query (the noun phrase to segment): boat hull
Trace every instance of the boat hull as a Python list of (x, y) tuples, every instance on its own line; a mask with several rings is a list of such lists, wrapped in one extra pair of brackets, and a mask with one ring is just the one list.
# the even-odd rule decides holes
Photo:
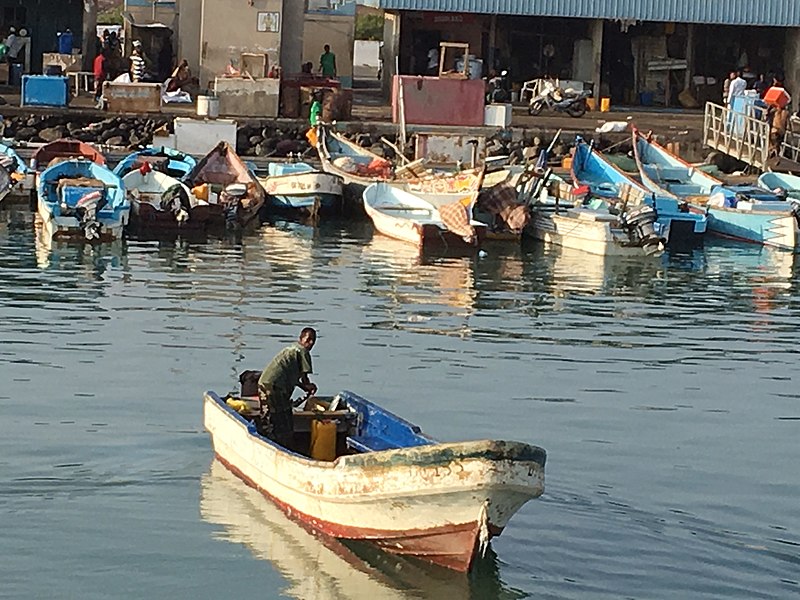
[[(37, 216), (42, 226), (42, 233), (54, 240), (86, 241), (84, 230), (77, 218), (70, 216), (58, 216), (54, 215), (49, 205), (39, 197), (37, 208)], [(128, 224), (130, 212), (128, 208), (115, 211), (112, 217), (101, 215), (97, 218), (101, 226), (98, 239), (92, 241), (102, 243), (122, 239), (125, 228)]]
[(205, 427), (211, 434), (215, 455), (234, 473), (274, 502), (290, 517), (335, 538), (369, 541), (388, 552), (414, 557), (459, 571), (468, 571), (482, 543), (501, 533), (511, 517), (523, 504), (543, 493), (545, 455), (543, 450), (525, 444), (486, 441), (455, 444), (435, 444), (377, 452), (341, 456), (333, 462), (316, 461), (289, 452), (253, 432), (246, 421), (222, 403), (216, 395), (208, 392), (204, 401)]
[(267, 195), (267, 206), (279, 210), (294, 210), (308, 212), (316, 212), (320, 210), (328, 212), (333, 212), (341, 210), (342, 194), (342, 180), (337, 176), (321, 172), (309, 172), (266, 177), (259, 180)]
[[(784, 212), (748, 212), (731, 209), (714, 207), (708, 208), (709, 222), (709, 229), (713, 234), (723, 237), (793, 251), (797, 250), (800, 237), (800, 231), (797, 220), (794, 215)], [(695, 206), (695, 210), (705, 210), (707, 209)]]
[(653, 251), (646, 251), (643, 247), (631, 244), (628, 234), (620, 228), (613, 226), (610, 220), (593, 220), (589, 218), (581, 218), (566, 211), (563, 215), (548, 211), (534, 211), (531, 224), (529, 228), (532, 237), (548, 243), (603, 256), (658, 256), (663, 253), (663, 246)]

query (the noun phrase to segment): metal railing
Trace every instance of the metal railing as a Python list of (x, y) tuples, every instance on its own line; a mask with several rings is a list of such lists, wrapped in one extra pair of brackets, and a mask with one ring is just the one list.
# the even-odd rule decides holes
[(782, 156), (796, 163), (800, 163), (800, 117), (795, 116), (790, 119), (788, 127), (781, 145), (781, 156)]
[(722, 152), (757, 168), (766, 169), (770, 150), (770, 124), (760, 116), (760, 112), (743, 113), (707, 101), (705, 109), (703, 141), (705, 145)]

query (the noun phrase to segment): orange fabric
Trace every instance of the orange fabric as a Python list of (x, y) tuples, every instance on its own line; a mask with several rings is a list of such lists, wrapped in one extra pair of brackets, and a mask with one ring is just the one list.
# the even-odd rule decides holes
[(318, 142), (318, 137), (315, 128), (310, 128), (306, 133), (306, 138), (312, 147), (316, 147)]

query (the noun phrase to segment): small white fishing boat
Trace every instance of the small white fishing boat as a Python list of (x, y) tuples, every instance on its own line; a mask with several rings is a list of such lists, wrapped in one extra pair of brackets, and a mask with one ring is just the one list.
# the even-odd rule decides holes
[(139, 229), (160, 228), (198, 228), (204, 225), (208, 217), (207, 202), (197, 199), (186, 185), (165, 173), (144, 167), (129, 172), (122, 178), (131, 204), (131, 227)]
[(267, 195), (266, 203), (271, 209), (317, 214), (321, 212), (337, 212), (341, 210), (342, 194), (342, 181), (340, 177), (320, 171), (305, 162), (294, 163), (269, 163), (268, 168), (268, 175), (264, 177), (256, 175), (258, 180)]
[(573, 189), (561, 179), (555, 179), (551, 184), (545, 201), (541, 200), (532, 206), (532, 218), (530, 228), (532, 236), (546, 242), (603, 256), (660, 256), (664, 250), (664, 241), (655, 231), (656, 214), (652, 207), (645, 205), (636, 206), (633, 210), (613, 215), (602, 200), (596, 199), (585, 205), (573, 196)]
[(364, 207), (376, 230), (384, 235), (410, 243), (420, 247), (442, 247), (452, 249), (477, 249), (485, 235), (486, 225), (471, 218), (475, 195), (469, 194), (448, 204), (434, 205), (425, 197), (385, 183), (376, 183), (369, 186), (363, 193)]
[(786, 196), (789, 199), (800, 202), (800, 176), (785, 173), (773, 172), (765, 172), (758, 179), (758, 184), (762, 187), (775, 193), (779, 193)]
[(259, 434), (256, 420), (235, 411), (236, 399), (225, 400), (208, 391), (204, 397), (204, 423), (211, 436), (215, 455), (227, 468), (279, 505), (289, 516), (333, 538), (369, 541), (387, 552), (413, 557), (459, 571), (469, 571), (476, 557), (488, 548), (490, 537), (500, 534), (519, 507), (543, 493), (546, 455), (544, 449), (519, 442), (485, 441), (441, 444), (421, 433), (419, 428), (359, 396), (344, 391), (331, 400), (312, 399), (294, 414), (294, 449), (288, 449)]

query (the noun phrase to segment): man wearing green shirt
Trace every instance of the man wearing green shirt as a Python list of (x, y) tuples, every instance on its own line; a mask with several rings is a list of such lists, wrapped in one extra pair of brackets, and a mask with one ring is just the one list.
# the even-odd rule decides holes
[(265, 421), (267, 436), (284, 447), (291, 447), (294, 432), (291, 396), (295, 387), (300, 387), (310, 397), (316, 393), (318, 387), (308, 380), (308, 375), (313, 372), (310, 352), (316, 342), (317, 332), (309, 326), (302, 330), (297, 342), (281, 350), (264, 369), (258, 381), (260, 396), (267, 409)]
[(326, 44), (324, 47), (324, 52), (320, 58), (320, 67), (322, 75), (328, 77), (336, 77), (336, 59), (335, 54), (330, 51), (330, 46)]

